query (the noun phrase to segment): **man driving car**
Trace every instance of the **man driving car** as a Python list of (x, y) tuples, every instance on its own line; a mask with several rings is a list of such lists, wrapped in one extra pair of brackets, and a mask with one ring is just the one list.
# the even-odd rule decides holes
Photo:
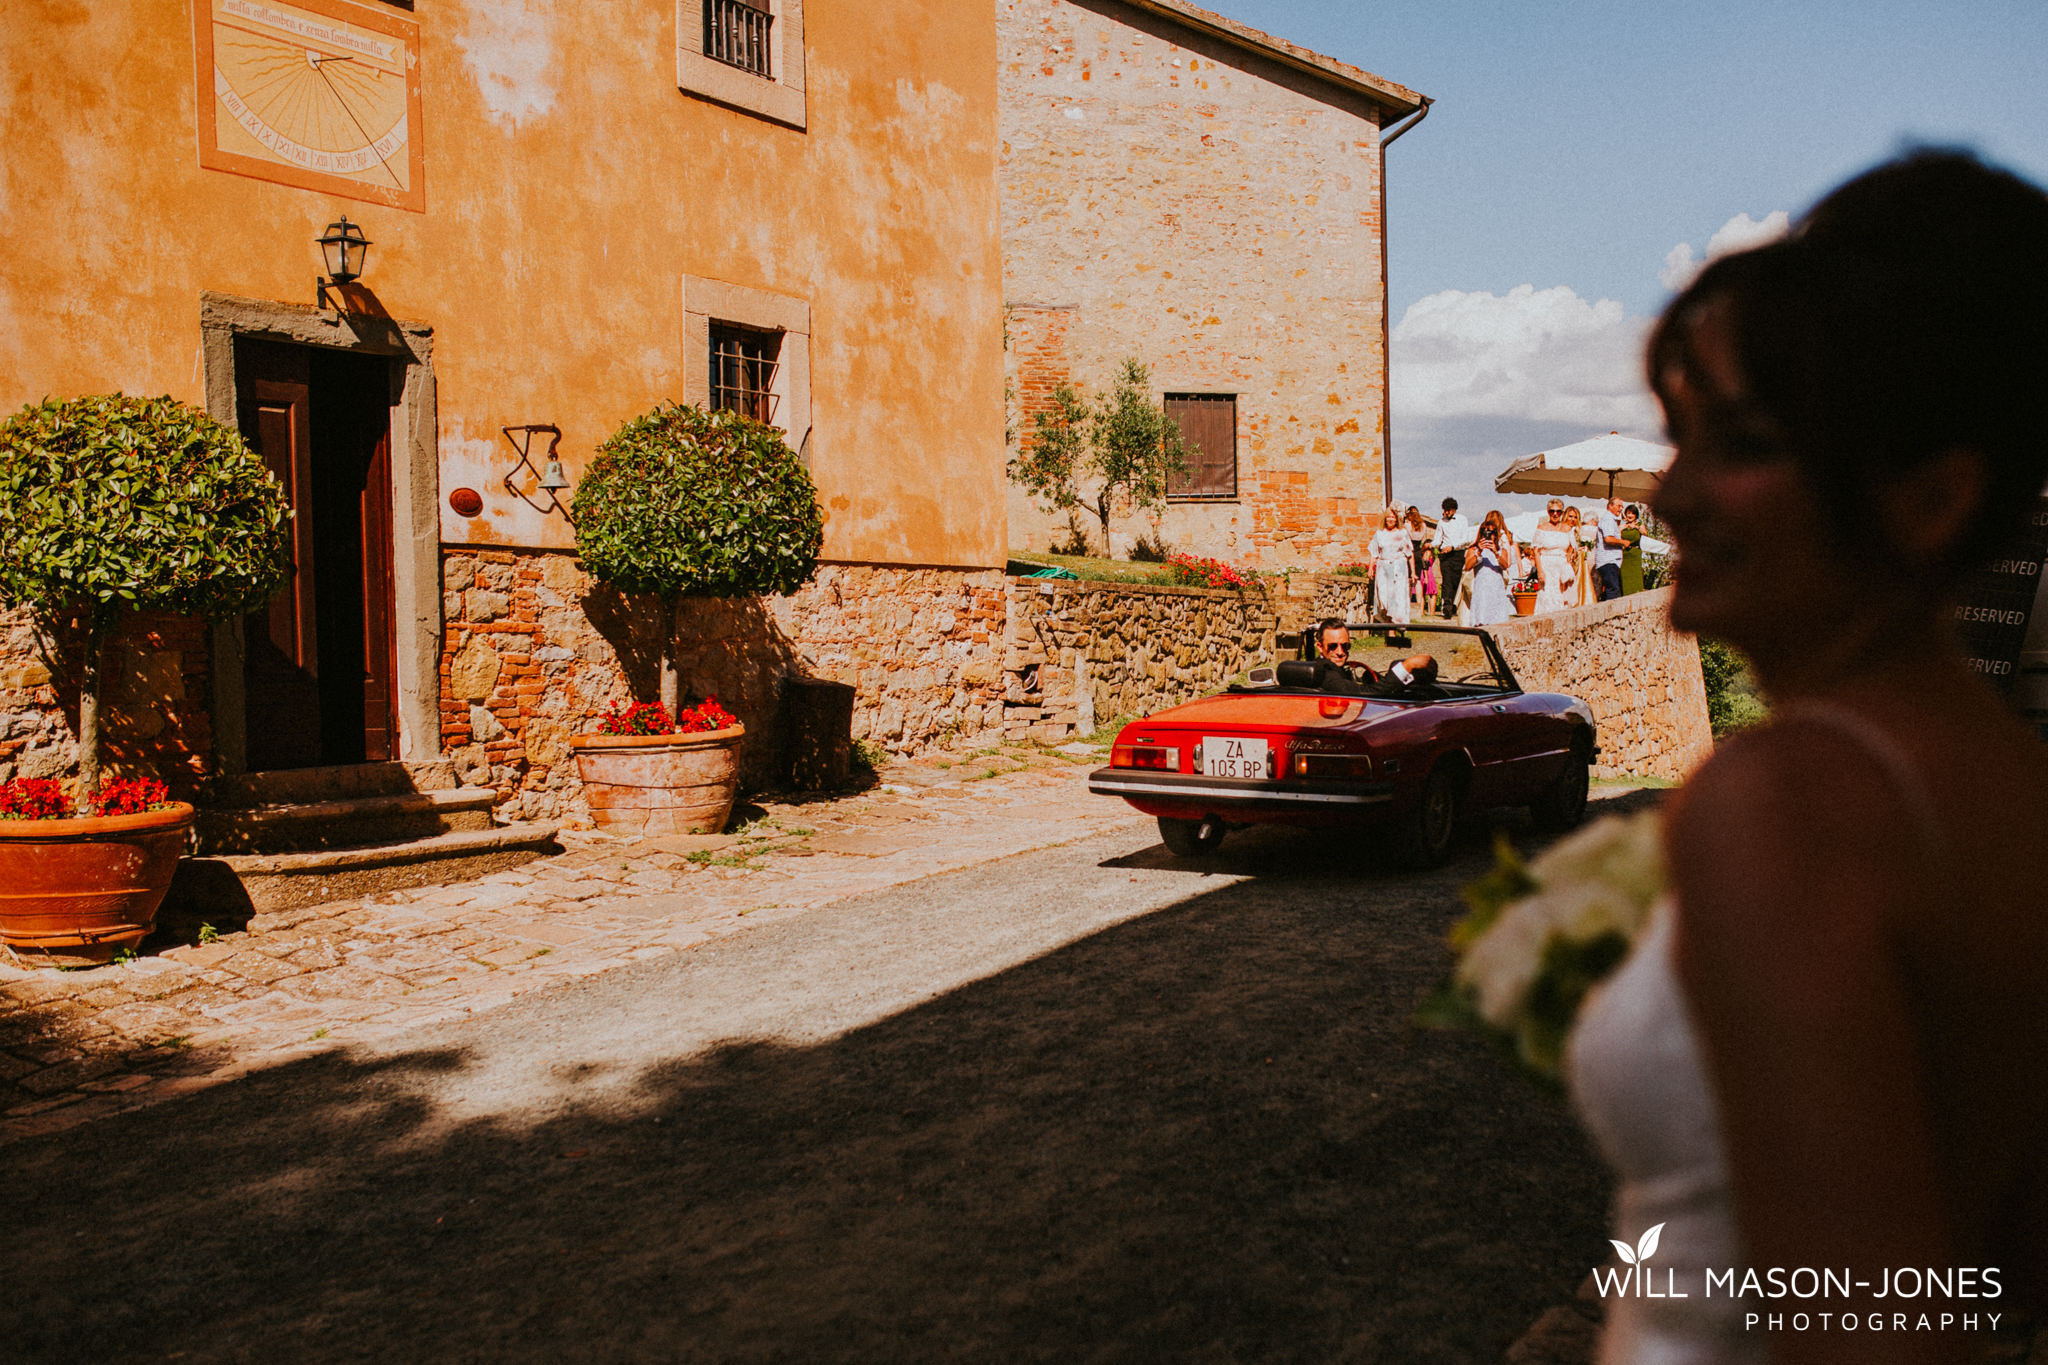
[[(1343, 672), (1345, 678), (1355, 683), (1386, 685), (1398, 693), (1431, 686), (1438, 676), (1438, 668), (1432, 656), (1426, 653), (1413, 654), (1395, 664), (1384, 674), (1350, 658), (1350, 632), (1345, 621), (1328, 617), (1317, 626), (1314, 641), (1317, 656)], [(1407, 643), (1404, 639), (1389, 643)]]

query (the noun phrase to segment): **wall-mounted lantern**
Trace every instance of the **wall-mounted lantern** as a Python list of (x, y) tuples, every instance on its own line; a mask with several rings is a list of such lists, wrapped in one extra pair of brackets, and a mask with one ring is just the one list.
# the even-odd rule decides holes
[(364, 235), (359, 225), (353, 223), (344, 216), (337, 222), (331, 223), (317, 240), (322, 252), (327, 277), (316, 282), (319, 306), (325, 308), (329, 306), (327, 291), (330, 285), (337, 288), (354, 282), (362, 276), (368, 247), (371, 243)]

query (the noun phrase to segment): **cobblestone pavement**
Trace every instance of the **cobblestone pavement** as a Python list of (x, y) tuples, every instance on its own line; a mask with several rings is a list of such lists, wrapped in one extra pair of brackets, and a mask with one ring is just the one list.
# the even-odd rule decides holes
[(487, 1010), (528, 991), (705, 943), (747, 925), (973, 864), (1075, 839), (1118, 822), (1144, 822), (1124, 805), (1085, 794), (1085, 773), (1101, 759), (1084, 744), (1057, 751), (1012, 745), (915, 765), (891, 765), (868, 792), (825, 798), (762, 800), (738, 812), (747, 822), (726, 835), (622, 839), (599, 832), (564, 831), (561, 854), (469, 881), (259, 915), (244, 930), (156, 948), (131, 961), (86, 970), (50, 971), (0, 963), (0, 1141), (56, 1130), (246, 1075), (252, 1070)]

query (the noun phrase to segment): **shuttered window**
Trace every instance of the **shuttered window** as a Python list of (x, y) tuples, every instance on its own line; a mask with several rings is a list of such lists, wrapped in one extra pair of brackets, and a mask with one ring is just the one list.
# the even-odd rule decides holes
[(1234, 394), (1165, 394), (1165, 414), (1176, 423), (1189, 446), (1186, 470), (1169, 478), (1167, 494), (1173, 500), (1235, 499), (1237, 491), (1236, 398)]

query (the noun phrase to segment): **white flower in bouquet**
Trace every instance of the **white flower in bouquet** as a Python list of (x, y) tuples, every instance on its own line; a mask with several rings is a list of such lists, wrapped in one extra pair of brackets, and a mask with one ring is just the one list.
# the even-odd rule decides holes
[(1478, 1026), (1512, 1043), (1522, 1063), (1549, 1080), (1556, 1077), (1563, 1046), (1587, 992), (1622, 962), (1665, 884), (1657, 816), (1653, 813), (1604, 818), (1558, 843), (1525, 867), (1503, 840), (1494, 871), (1465, 891), (1474, 911), (1453, 930), (1452, 943), (1462, 954), (1449, 988), (1424, 1010), (1426, 1020)]

